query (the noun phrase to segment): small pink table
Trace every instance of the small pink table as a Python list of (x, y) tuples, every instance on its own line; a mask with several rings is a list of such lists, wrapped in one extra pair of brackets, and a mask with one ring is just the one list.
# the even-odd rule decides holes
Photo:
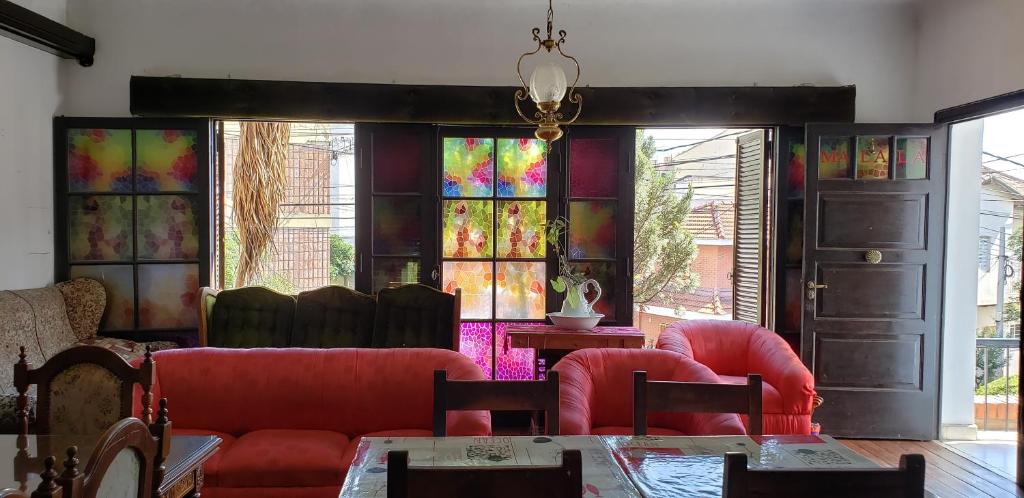
[(611, 326), (600, 326), (590, 330), (573, 330), (560, 328), (553, 325), (510, 325), (506, 328), (510, 346), (516, 348), (533, 348), (536, 352), (536, 360), (534, 366), (534, 377), (538, 378), (541, 355), (542, 350), (557, 351), (555, 355), (547, 355), (546, 360), (551, 360), (545, 367), (553, 366), (555, 357), (559, 358), (574, 350), (592, 348), (643, 348), (646, 336), (638, 329), (633, 327)]

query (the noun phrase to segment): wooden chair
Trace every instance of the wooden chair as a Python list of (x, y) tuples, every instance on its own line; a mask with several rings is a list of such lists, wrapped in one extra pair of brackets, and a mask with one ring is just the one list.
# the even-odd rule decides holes
[(387, 471), (387, 498), (449, 498), (453, 497), (494, 498), (581, 498), (583, 489), (581, 452), (577, 450), (564, 450), (561, 466), (508, 468), (496, 467), (447, 467), (409, 468), (408, 451), (389, 451)]
[(377, 348), (412, 347), (426, 347), (456, 350), (459, 343), (461, 296), (461, 289), (456, 289), (454, 295), (420, 284), (411, 284), (393, 288), (383, 288), (377, 294), (377, 300), (372, 338), (372, 347)]
[(545, 381), (476, 381), (448, 380), (446, 370), (434, 370), (433, 436), (438, 437), (446, 436), (447, 410), (521, 410), (544, 411), (545, 415), (546, 435), (559, 435), (559, 372), (549, 371)]
[(838, 498), (870, 497), (875, 498), (924, 498), (925, 458), (918, 454), (906, 454), (901, 456), (899, 469), (846, 470), (748, 470), (747, 465), (747, 455), (742, 453), (726, 453), (725, 458), (722, 498), (807, 498), (823, 496)]
[(747, 414), (749, 421), (749, 434), (758, 435), (762, 434), (762, 381), (760, 375), (754, 374), (748, 375), (747, 385), (662, 381), (648, 381), (646, 371), (635, 371), (633, 389), (634, 435), (647, 435), (647, 413), (652, 412), (730, 413)]
[(63, 471), (56, 481), (63, 490), (63, 498), (107, 498), (113, 496), (139, 498), (152, 498), (156, 495), (153, 476), (158, 450), (158, 441), (152, 435), (148, 426), (137, 418), (126, 418), (116, 423), (101, 436), (83, 471), (78, 470), (77, 448), (72, 447), (68, 449)]
[(14, 384), (17, 391), (17, 417), (20, 434), (29, 434), (28, 411), (28, 391), (31, 385), (37, 385), (36, 420), (34, 430), (35, 434), (99, 434), (119, 420), (132, 416), (135, 383), (142, 387), (142, 419), (147, 424), (152, 421), (152, 388), (155, 372), (155, 364), (148, 349), (139, 367), (135, 368), (117, 354), (100, 346), (78, 346), (63, 351), (52, 357), (38, 368), (33, 368), (26, 360), (24, 346), (20, 351), (19, 360), (14, 367)]

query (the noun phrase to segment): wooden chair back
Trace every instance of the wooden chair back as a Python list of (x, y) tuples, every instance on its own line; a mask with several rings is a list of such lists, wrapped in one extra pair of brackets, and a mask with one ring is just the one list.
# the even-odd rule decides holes
[(838, 470), (751, 470), (747, 468), (747, 455), (743, 453), (727, 453), (725, 457), (722, 498), (807, 498), (825, 496), (836, 498), (870, 497), (875, 498), (924, 498), (925, 458), (918, 454), (908, 454), (901, 456), (899, 468), (892, 469)]
[(543, 411), (545, 416), (546, 435), (559, 435), (559, 377), (557, 371), (549, 371), (545, 381), (482, 381), (448, 380), (446, 370), (434, 370), (433, 436), (438, 437), (446, 436), (447, 410), (504, 410)]
[(63, 471), (55, 481), (62, 487), (64, 498), (108, 498), (112, 496), (139, 498), (153, 498), (155, 486), (153, 476), (159, 442), (152, 435), (148, 426), (137, 418), (126, 418), (111, 426), (100, 438), (83, 471), (78, 470), (77, 448), (69, 448)]
[(408, 451), (388, 451), (387, 482), (387, 498), (450, 498), (454, 497), (493, 498), (581, 498), (583, 489), (581, 452), (577, 450), (564, 450), (561, 466), (541, 467), (443, 467), (409, 468)]
[[(14, 384), (17, 391), (17, 417), (19, 434), (29, 434), (28, 405), (28, 391), (31, 385), (37, 385), (36, 420), (34, 434), (93, 434), (101, 432), (119, 420), (133, 416), (134, 385), (139, 384), (142, 389), (142, 419), (147, 424), (152, 421), (152, 389), (155, 373), (155, 363), (148, 348), (139, 367), (135, 368), (114, 352), (99, 346), (76, 346), (56, 354), (38, 368), (33, 368), (26, 360), (24, 346), (20, 351), (19, 360), (14, 367)], [(79, 412), (69, 414), (68, 408)]]
[(749, 435), (762, 435), (762, 381), (760, 375), (754, 374), (748, 375), (747, 385), (667, 381), (647, 381), (647, 371), (635, 371), (633, 389), (634, 435), (647, 435), (647, 416), (649, 412), (732, 413), (748, 415)]

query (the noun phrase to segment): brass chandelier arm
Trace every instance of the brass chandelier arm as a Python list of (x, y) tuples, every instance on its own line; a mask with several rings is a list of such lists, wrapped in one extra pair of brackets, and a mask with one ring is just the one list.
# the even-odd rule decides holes
[[(520, 107), (519, 102), (527, 100), (528, 92), (521, 88), (516, 90), (515, 98), (514, 103), (515, 108), (520, 117), (525, 121), (533, 125), (539, 124), (540, 122), (527, 117)], [(538, 119), (542, 118), (541, 113), (537, 112), (537, 117)]]
[[(527, 90), (528, 95), (528, 86), (523, 76), (521, 69), (521, 64), (524, 58), (538, 53), (543, 46), (540, 42), (535, 50), (521, 54), (517, 61), (516, 67), (517, 75), (519, 78), (523, 88)], [(539, 28), (534, 28), (536, 39), (536, 32)], [(525, 99), (526, 95), (522, 98)], [(517, 94), (518, 97), (518, 91)]]
[(560, 39), (556, 45), (558, 51), (560, 55), (572, 61), (576, 68), (576, 76), (568, 91), (568, 101), (576, 105), (576, 111), (572, 118), (562, 124), (571, 124), (577, 120), (581, 114), (583, 97), (575, 90), (581, 76), (581, 69), (580, 65), (575, 57), (567, 54), (562, 50), (562, 45), (565, 41), (566, 32), (563, 30), (559, 30)]

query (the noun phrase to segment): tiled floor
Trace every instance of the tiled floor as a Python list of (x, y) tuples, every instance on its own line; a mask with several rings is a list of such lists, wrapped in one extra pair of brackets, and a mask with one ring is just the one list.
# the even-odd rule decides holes
[(990, 431), (979, 431), (977, 441), (945, 441), (944, 443), (956, 451), (971, 459), (983, 464), (997, 471), (1003, 472), (1007, 477), (1013, 477), (1016, 471), (1016, 433), (1012, 432)]

